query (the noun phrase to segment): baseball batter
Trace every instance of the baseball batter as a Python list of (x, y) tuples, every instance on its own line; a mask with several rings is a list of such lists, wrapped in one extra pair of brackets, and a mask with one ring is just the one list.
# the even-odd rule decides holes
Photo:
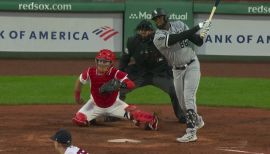
[[(197, 113), (196, 98), (196, 93), (199, 85), (200, 77), (200, 66), (199, 61), (196, 55), (191, 46), (190, 41), (196, 45), (201, 46), (203, 43), (203, 37), (207, 35), (210, 26), (210, 22), (206, 21), (193, 28), (189, 30), (187, 25), (180, 21), (168, 21), (168, 17), (164, 9), (158, 8), (152, 12), (152, 19), (155, 23), (158, 29), (156, 31), (153, 41), (155, 45), (159, 50), (166, 58), (169, 64), (172, 66), (174, 81), (175, 88), (178, 100), (182, 108), (185, 109), (186, 115), (186, 123), (187, 127), (185, 135), (177, 139), (178, 142), (188, 142), (197, 140), (197, 136), (196, 134), (198, 129), (204, 126), (203, 118)], [(201, 29), (201, 36), (195, 33)]]
[(123, 88), (131, 89), (135, 87), (134, 82), (127, 78), (127, 74), (119, 70), (114, 67), (115, 56), (113, 52), (107, 49), (102, 49), (96, 56), (96, 66), (90, 67), (84, 70), (76, 82), (75, 87), (75, 100), (78, 104), (83, 103), (80, 95), (82, 86), (89, 82), (91, 87), (90, 89), (91, 93), (90, 92), (91, 97), (85, 105), (78, 111), (73, 119), (73, 123), (82, 126), (88, 126), (90, 121), (100, 116), (110, 116), (119, 118), (132, 120), (136, 126), (142, 127), (148, 130), (158, 130), (158, 119), (156, 115), (143, 111), (139, 110), (136, 106), (127, 104), (119, 99), (119, 91), (120, 87)]

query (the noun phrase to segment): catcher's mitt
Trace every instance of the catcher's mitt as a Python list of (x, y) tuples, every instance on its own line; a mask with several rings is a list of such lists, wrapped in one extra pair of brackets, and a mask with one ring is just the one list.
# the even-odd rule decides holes
[(120, 89), (121, 85), (121, 82), (119, 80), (113, 79), (105, 83), (100, 87), (99, 92), (102, 94), (115, 91)]

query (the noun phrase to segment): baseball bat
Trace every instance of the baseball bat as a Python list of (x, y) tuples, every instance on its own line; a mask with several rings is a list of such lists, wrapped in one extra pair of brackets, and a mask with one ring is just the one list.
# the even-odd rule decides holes
[(208, 19), (210, 21), (211, 21), (214, 14), (218, 5), (219, 5), (220, 0), (215, 0), (215, 3), (213, 7), (210, 15)]

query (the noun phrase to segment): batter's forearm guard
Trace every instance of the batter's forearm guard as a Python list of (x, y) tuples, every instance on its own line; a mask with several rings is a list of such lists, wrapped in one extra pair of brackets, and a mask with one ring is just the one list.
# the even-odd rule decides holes
[(182, 42), (182, 41), (191, 37), (199, 30), (200, 30), (200, 27), (199, 26), (195, 26), (195, 27), (189, 30), (184, 31), (178, 34), (170, 34), (168, 40), (168, 44), (169, 46), (174, 44), (178, 42)]

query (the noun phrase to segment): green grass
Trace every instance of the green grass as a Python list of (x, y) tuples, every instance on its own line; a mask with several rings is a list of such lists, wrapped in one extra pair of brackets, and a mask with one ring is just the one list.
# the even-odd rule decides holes
[[(73, 98), (73, 94), (74, 84), (77, 77), (73, 76), (0, 76), (0, 104), (11, 104), (15, 105), (20, 104), (70, 104), (74, 103)], [(270, 99), (269, 95), (270, 89), (270, 79), (238, 78), (226, 78), (206, 77), (202, 77), (197, 95), (197, 104), (207, 106), (224, 106), (245, 107), (266, 108), (270, 108)], [(126, 102), (132, 104), (169, 104), (171, 99), (162, 91), (152, 86), (146, 86), (146, 87), (137, 89), (131, 93), (128, 94)], [(86, 101), (89, 97), (89, 86), (84, 86), (82, 96)]]
[[(74, 84), (77, 77), (67, 76), (15, 76), (17, 77), (11, 76), (0, 77), (0, 104), (50, 104), (69, 103), (73, 103), (73, 94)], [(85, 85), (85, 91), (83, 96), (86, 98), (86, 91), (89, 91)]]
[(268, 79), (241, 78), (222, 78), (204, 77), (201, 82), (198, 92), (198, 100), (199, 104), (205, 105), (218, 106), (230, 106), (249, 107), (270, 108), (270, 99), (269, 95), (270, 91), (270, 80)]

